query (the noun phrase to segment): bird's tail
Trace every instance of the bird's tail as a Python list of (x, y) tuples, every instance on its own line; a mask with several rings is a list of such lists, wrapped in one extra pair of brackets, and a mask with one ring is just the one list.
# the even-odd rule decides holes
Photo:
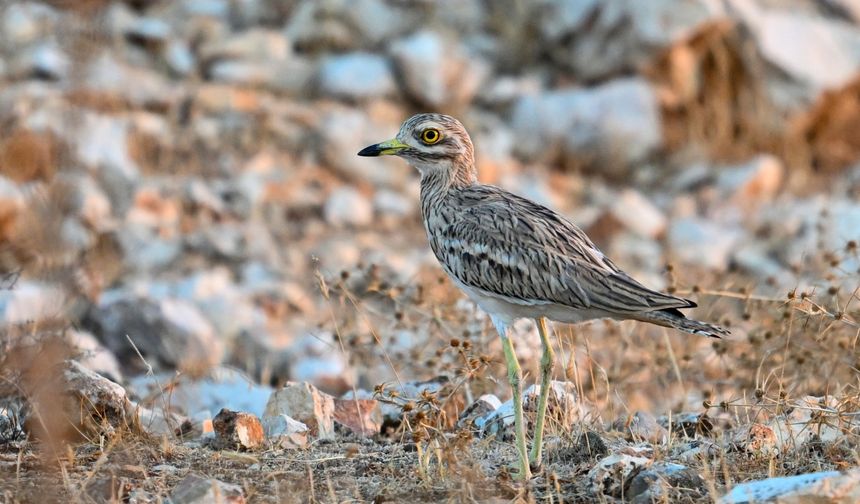
[(686, 318), (685, 314), (674, 308), (641, 313), (634, 317), (638, 320), (651, 323), (662, 326), (674, 328), (688, 333), (702, 335), (710, 337), (717, 338), (730, 334), (728, 330), (718, 326)]

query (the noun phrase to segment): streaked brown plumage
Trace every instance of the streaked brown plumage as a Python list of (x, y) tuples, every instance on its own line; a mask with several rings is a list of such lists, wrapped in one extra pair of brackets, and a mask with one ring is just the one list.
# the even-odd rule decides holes
[[(552, 365), (552, 350), (545, 333), (544, 319), (573, 323), (596, 318), (633, 319), (713, 337), (727, 334), (726, 329), (686, 318), (678, 309), (696, 307), (694, 302), (647, 288), (621, 270), (595, 246), (582, 230), (563, 216), (546, 207), (497, 187), (478, 183), (471, 139), (459, 121), (449, 116), (438, 114), (418, 114), (404, 123), (395, 139), (363, 149), (358, 155), (399, 155), (421, 172), (421, 209), (430, 246), (443, 268), (456, 284), (490, 315), (504, 342), (515, 403), (519, 395), (519, 367), (507, 337), (508, 326), (517, 318), (530, 317), (538, 321), (546, 356), (542, 363), (542, 385), (536, 432), (536, 448), (532, 451), (531, 462), (539, 462), (545, 392)], [(518, 432), (518, 446), (522, 458), (524, 451), (523, 435)], [(521, 468), (524, 476), (529, 474), (528, 466)], [(518, 411), (518, 425), (522, 413)]]

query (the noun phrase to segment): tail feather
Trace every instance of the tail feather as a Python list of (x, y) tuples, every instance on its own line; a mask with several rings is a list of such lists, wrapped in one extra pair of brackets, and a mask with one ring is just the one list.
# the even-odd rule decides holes
[(728, 330), (718, 326), (686, 318), (684, 314), (677, 309), (666, 309), (637, 314), (636, 320), (647, 322), (666, 327), (674, 328), (688, 333), (702, 335), (710, 337), (717, 338), (730, 334)]

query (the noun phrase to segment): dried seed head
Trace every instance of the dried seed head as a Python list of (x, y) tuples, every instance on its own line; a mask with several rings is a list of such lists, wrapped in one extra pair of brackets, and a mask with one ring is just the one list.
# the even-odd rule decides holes
[(456, 338), (452, 338), (450, 341), (450, 346), (456, 348), (460, 346), (460, 340)]

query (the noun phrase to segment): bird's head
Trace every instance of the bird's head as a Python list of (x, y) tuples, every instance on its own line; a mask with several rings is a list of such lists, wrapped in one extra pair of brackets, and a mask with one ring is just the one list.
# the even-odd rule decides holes
[(457, 181), (471, 183), (476, 180), (475, 174), (473, 145), (469, 136), (462, 124), (455, 118), (443, 114), (426, 113), (413, 116), (404, 122), (395, 138), (363, 148), (357, 155), (362, 156), (396, 155), (405, 159), (421, 173), (422, 177), (441, 176)]

